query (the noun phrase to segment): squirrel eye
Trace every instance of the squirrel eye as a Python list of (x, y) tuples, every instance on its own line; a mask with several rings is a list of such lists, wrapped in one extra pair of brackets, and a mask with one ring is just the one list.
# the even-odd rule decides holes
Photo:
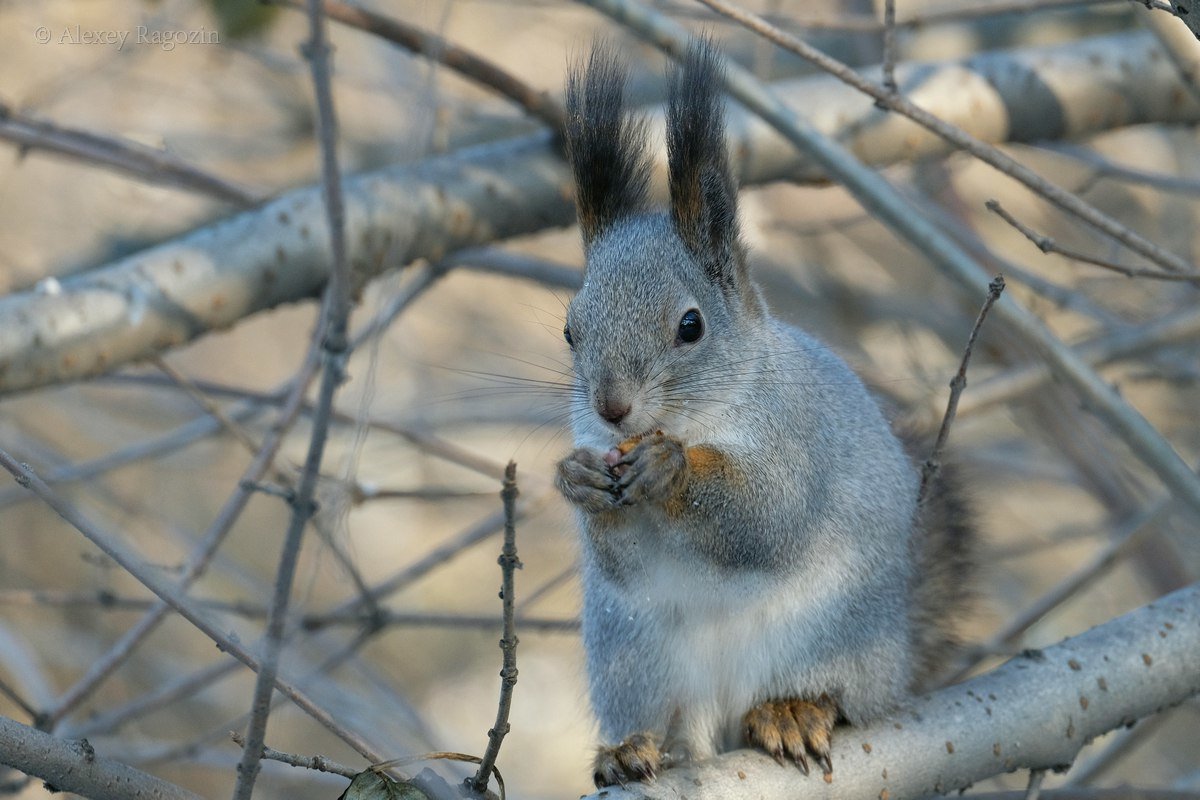
[(569, 327), (564, 326), (563, 333), (564, 338), (569, 347), (573, 349), (574, 345), (571, 333)]
[(703, 333), (703, 324), (700, 312), (696, 309), (689, 309), (683, 316), (680, 322), (678, 330), (678, 337), (681, 342), (686, 343), (693, 343), (700, 339)]

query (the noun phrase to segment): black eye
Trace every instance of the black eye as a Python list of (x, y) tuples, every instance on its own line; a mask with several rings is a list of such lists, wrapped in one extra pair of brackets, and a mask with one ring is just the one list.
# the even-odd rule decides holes
[(569, 347), (573, 349), (574, 345), (571, 333), (569, 327), (565, 326), (563, 330), (563, 335), (565, 340)]
[(678, 337), (681, 342), (686, 343), (693, 343), (699, 340), (703, 334), (703, 324), (700, 312), (696, 309), (690, 309), (683, 316), (680, 322), (678, 330)]

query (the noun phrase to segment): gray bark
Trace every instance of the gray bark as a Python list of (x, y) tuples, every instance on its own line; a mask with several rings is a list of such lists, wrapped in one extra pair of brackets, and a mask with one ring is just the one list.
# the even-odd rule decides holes
[(122, 763), (105, 758), (94, 752), (87, 740), (64, 740), (0, 716), (0, 763), (41, 779), (58, 791), (68, 791), (93, 800), (129, 800), (134, 797), (149, 800), (200, 800), (200, 796)]

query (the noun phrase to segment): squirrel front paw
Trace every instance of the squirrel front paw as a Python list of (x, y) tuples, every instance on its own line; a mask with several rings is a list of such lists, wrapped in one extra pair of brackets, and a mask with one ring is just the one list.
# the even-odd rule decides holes
[(598, 790), (617, 783), (623, 786), (630, 782), (642, 782), (654, 779), (663, 764), (663, 757), (657, 744), (650, 735), (639, 733), (630, 736), (618, 745), (600, 747), (594, 761), (593, 779)]
[(789, 699), (765, 701), (751, 709), (744, 717), (744, 732), (748, 744), (763, 749), (782, 765), (788, 757), (807, 775), (809, 771), (808, 754), (814, 756), (826, 775), (832, 774), (830, 755), (831, 732), (838, 717), (837, 704), (825, 694), (815, 701)]
[(616, 477), (616, 489), (618, 502), (623, 505), (663, 502), (678, 496), (683, 492), (687, 474), (687, 462), (685, 448), (681, 441), (659, 432), (640, 437), (630, 449), (627, 443), (622, 443), (611, 456), (620, 455), (611, 459), (613, 472)]
[(593, 449), (579, 448), (558, 463), (555, 486), (568, 501), (588, 512), (595, 513), (611, 510), (618, 504), (616, 479), (603, 454)]

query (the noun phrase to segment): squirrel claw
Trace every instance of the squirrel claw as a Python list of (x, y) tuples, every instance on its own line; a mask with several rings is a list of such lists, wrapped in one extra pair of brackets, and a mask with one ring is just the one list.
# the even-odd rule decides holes
[(662, 766), (662, 755), (658, 746), (650, 735), (638, 733), (632, 735), (618, 745), (599, 748), (594, 763), (593, 780), (598, 789), (615, 784), (625, 787), (628, 782), (643, 782), (653, 780)]
[(762, 748), (778, 762), (784, 764), (784, 755), (788, 756), (805, 775), (810, 775), (809, 755), (813, 757), (826, 775), (833, 774), (829, 747), (830, 733), (838, 715), (836, 704), (825, 694), (815, 701), (792, 699), (765, 701), (748, 711), (744, 719), (745, 738), (750, 745)]

